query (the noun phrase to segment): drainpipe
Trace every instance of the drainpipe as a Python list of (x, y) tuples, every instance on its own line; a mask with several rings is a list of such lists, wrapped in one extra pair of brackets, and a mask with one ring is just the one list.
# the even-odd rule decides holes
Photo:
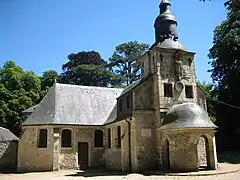
[[(125, 119), (125, 120), (128, 124), (128, 135), (129, 139), (128, 137), (129, 152), (129, 173), (133, 172), (132, 171), (132, 167), (131, 154), (131, 122), (130, 121)], [(132, 118), (129, 119), (132, 120)]]

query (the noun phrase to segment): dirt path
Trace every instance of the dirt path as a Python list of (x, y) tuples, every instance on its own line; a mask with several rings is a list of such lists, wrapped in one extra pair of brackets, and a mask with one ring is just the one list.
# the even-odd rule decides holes
[(115, 172), (106, 172), (99, 170), (84, 172), (79, 171), (75, 170), (68, 171), (46, 172), (29, 173), (21, 174), (0, 174), (0, 180), (56, 180), (54, 179), (61, 180), (240, 180), (240, 171), (236, 172), (236, 171), (240, 169), (240, 163), (239, 165), (235, 165), (224, 163), (223, 162), (219, 168), (218, 167), (218, 172), (235, 171), (234, 173), (206, 176), (170, 176), (152, 175), (146, 176), (148, 175), (136, 174), (129, 174), (125, 175), (119, 174)]

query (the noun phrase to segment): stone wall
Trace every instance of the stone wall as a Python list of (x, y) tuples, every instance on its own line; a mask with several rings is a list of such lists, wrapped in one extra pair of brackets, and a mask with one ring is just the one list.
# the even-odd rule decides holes
[[(40, 126), (36, 127), (34, 126), (30, 126), (28, 127), (24, 127), (23, 129), (23, 133), (19, 139), (18, 150), (18, 170), (21, 171), (49, 171), (53, 170), (53, 130), (51, 127), (47, 126)], [(38, 138), (39, 128), (48, 130), (48, 135), (47, 148), (38, 148)]]
[[(169, 154), (170, 170), (175, 171), (197, 171), (199, 167), (199, 164), (204, 164), (207, 158), (208, 169), (216, 169), (216, 153), (214, 145), (214, 135), (213, 130), (209, 129), (192, 129), (190, 130), (167, 131), (159, 133), (162, 134), (158, 138), (158, 155), (160, 164), (160, 168), (164, 166), (163, 158), (163, 154), (167, 152), (164, 151), (166, 150), (163, 144), (163, 138), (167, 138), (169, 142)], [(200, 137), (205, 136), (208, 142), (208, 149), (204, 150), (204, 145), (205, 145)], [(207, 156), (205, 155), (208, 151)]]
[[(102, 129), (104, 132), (104, 129), (100, 127), (70, 126), (62, 126), (33, 126), (25, 127), (22, 135), (19, 141), (18, 158), (18, 171), (44, 171), (64, 169), (75, 169), (79, 168), (78, 161), (78, 142), (87, 142), (89, 146), (89, 154), (88, 152), (89, 160), (89, 167), (96, 167), (105, 166), (105, 151), (104, 147), (94, 147), (94, 131), (97, 129)], [(65, 147), (61, 147), (61, 134), (62, 130), (67, 128), (72, 130), (72, 147), (67, 148)], [(38, 133), (40, 129), (48, 129), (48, 141), (47, 148), (38, 148), (37, 144), (38, 142)]]
[(150, 111), (144, 110), (146, 111), (134, 111), (134, 117), (136, 121), (135, 133), (136, 137), (136, 151), (137, 171), (140, 171), (148, 169), (154, 169), (156, 166), (156, 132), (155, 119), (155, 115), (154, 111), (148, 110)]
[[(88, 156), (89, 164), (88, 162), (89, 167), (98, 167), (105, 166), (105, 151), (104, 147), (94, 147), (94, 131), (97, 130), (103, 130), (104, 132), (104, 129), (100, 127), (95, 127), (73, 126), (64, 126), (64, 129), (61, 125), (59, 128), (59, 143), (59, 163), (60, 169), (75, 169), (79, 168), (78, 161), (78, 142), (87, 142), (88, 144), (89, 151)], [(61, 147), (61, 131), (66, 128), (72, 130), (72, 147), (67, 148), (65, 147)]]
[[(128, 122), (124, 120), (105, 126), (105, 137), (106, 157), (106, 167), (110, 169), (116, 169), (124, 171), (128, 171), (129, 169), (129, 139)], [(118, 148), (117, 145), (117, 126), (120, 126), (121, 128), (121, 148)], [(108, 134), (107, 132), (109, 128), (111, 131), (111, 148), (108, 148)]]
[(18, 141), (0, 141), (0, 171), (15, 171), (17, 167), (17, 155)]

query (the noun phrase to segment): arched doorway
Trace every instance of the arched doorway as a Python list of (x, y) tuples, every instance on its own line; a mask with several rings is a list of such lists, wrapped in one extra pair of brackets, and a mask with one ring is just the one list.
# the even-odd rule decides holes
[(163, 138), (162, 141), (162, 162), (163, 168), (164, 170), (168, 170), (170, 169), (170, 165), (169, 152), (169, 142), (167, 138)]
[(199, 170), (209, 169), (209, 165), (210, 161), (209, 156), (209, 142), (206, 136), (201, 136), (198, 140), (197, 146), (197, 150), (198, 162)]

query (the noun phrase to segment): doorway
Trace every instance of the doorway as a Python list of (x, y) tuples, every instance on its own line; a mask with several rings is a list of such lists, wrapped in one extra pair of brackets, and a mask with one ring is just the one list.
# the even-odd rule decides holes
[(162, 160), (163, 170), (167, 170), (166, 171), (170, 170), (170, 166), (169, 151), (169, 142), (167, 138), (163, 138), (162, 141)]
[(199, 170), (204, 170), (205, 168), (205, 170), (209, 168), (209, 161), (210, 163), (209, 158), (210, 158), (209, 155), (209, 147), (208, 140), (206, 136), (201, 136), (198, 141), (197, 146), (198, 163)]
[(89, 152), (88, 154), (89, 150), (88, 152), (89, 148), (89, 146), (87, 142), (78, 142), (78, 163), (79, 169), (84, 170), (88, 169), (89, 157)]

